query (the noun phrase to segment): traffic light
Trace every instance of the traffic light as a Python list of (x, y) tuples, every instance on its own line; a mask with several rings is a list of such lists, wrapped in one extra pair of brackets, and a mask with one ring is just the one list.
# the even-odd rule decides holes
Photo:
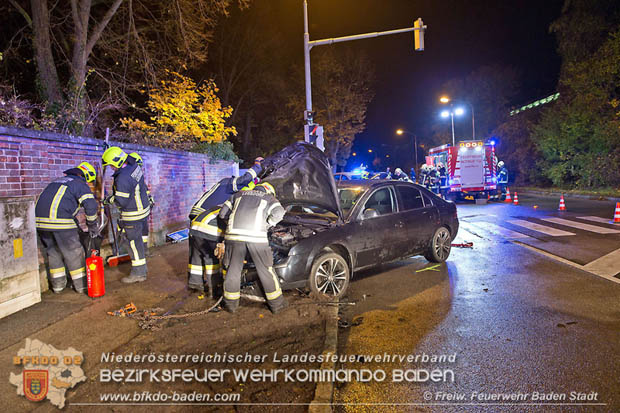
[(424, 33), (425, 27), (421, 18), (418, 18), (414, 23), (414, 42), (415, 50), (418, 51), (423, 51), (424, 49)]

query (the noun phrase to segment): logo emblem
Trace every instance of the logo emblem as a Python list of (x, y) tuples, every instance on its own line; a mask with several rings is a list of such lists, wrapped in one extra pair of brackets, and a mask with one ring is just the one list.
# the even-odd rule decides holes
[(48, 392), (48, 370), (23, 370), (23, 388), (25, 397), (29, 400), (37, 402), (45, 399)]

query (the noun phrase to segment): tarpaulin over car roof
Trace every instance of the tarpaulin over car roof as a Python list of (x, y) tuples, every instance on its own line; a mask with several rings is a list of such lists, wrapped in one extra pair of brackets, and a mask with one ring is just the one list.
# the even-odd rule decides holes
[(317, 206), (332, 212), (342, 218), (337, 189), (327, 157), (323, 151), (308, 143), (299, 142), (290, 145), (265, 159), (262, 164), (265, 170), (262, 179), (274, 185), (277, 199), (284, 205), (295, 204), (305, 204)]

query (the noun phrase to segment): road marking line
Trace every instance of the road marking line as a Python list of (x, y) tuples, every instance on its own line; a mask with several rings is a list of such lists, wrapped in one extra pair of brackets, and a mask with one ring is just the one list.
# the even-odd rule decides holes
[(616, 274), (620, 273), (620, 248), (587, 264), (583, 268), (588, 271), (596, 274), (602, 276), (609, 277), (613, 278)]
[[(612, 275), (608, 275), (608, 272), (605, 271), (606, 265), (611, 264), (611, 258), (618, 260), (620, 253), (617, 258), (611, 254), (619, 254), (620, 249), (598, 259), (584, 266), (581, 265), (538, 248), (532, 246), (518, 241), (512, 241), (512, 242), (552, 259), (589, 273), (620, 284), (620, 279), (616, 278)], [(588, 266), (592, 264), (596, 264), (589, 267)], [(608, 259), (611, 255), (612, 257)], [(600, 259), (601, 261), (597, 263)]]
[(514, 231), (500, 226), (490, 222), (478, 222), (473, 226), (475, 226), (492, 234), (493, 235), (499, 235), (504, 237), (508, 239), (533, 239), (529, 236), (520, 232)]
[(561, 225), (572, 227), (584, 230), (601, 234), (611, 234), (620, 233), (620, 231), (618, 230), (597, 226), (592, 225), (564, 219), (560, 218), (542, 218), (542, 220), (554, 223)]
[(593, 221), (608, 224), (610, 223), (610, 219), (608, 218), (604, 218), (596, 216), (584, 216), (582, 217), (578, 217), (576, 218), (586, 220)]
[(512, 224), (530, 229), (539, 232), (552, 236), (563, 236), (576, 235), (576, 234), (546, 226), (538, 224), (523, 220), (516, 219), (514, 220), (508, 220), (507, 222)]

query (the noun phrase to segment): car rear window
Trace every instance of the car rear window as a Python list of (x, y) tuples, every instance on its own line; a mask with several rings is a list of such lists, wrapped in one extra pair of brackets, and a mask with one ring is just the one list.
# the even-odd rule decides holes
[(421, 192), (417, 189), (412, 187), (406, 186), (398, 186), (398, 190), (401, 196), (403, 204), (403, 210), (409, 210), (416, 209), (424, 207), (424, 203)]

